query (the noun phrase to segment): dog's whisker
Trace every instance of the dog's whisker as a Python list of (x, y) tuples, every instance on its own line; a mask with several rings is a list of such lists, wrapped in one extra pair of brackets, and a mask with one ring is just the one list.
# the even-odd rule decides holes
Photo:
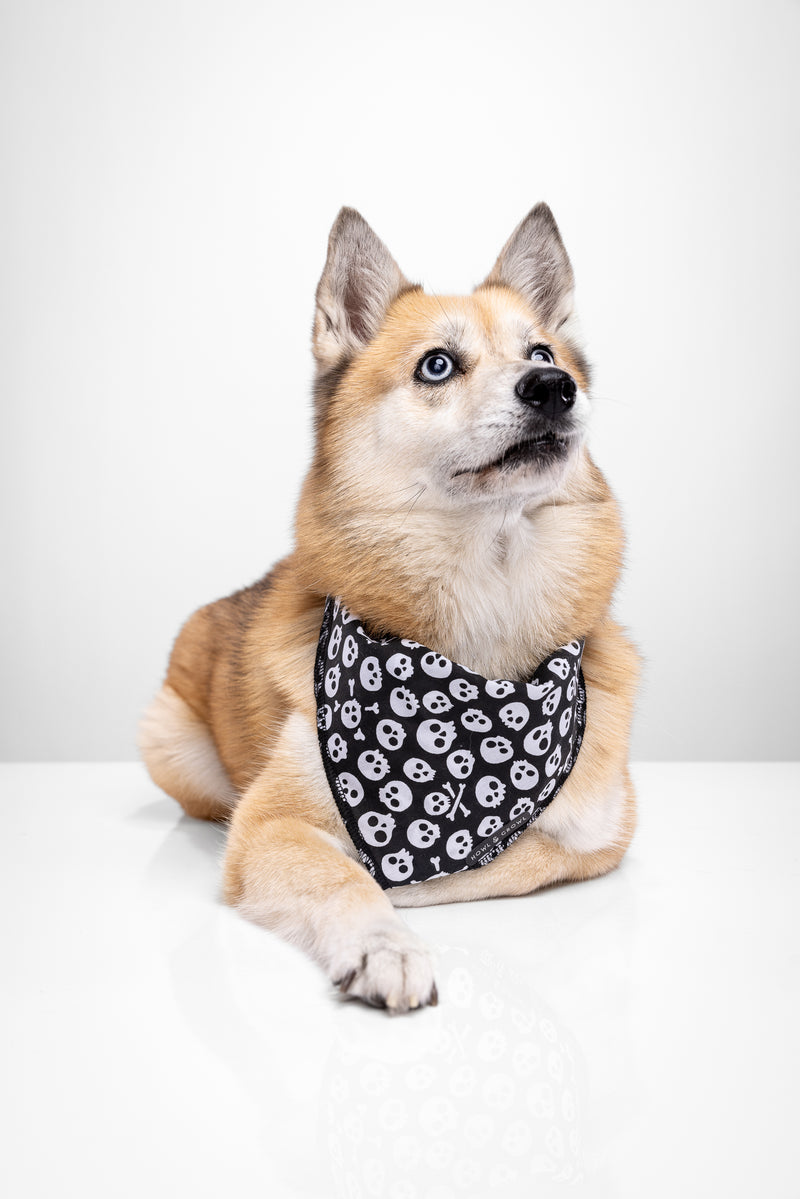
[(505, 512), (499, 528), (492, 541), (492, 545), (497, 544), (501, 541), (504, 531), (508, 515), (509, 513)]
[[(413, 509), (427, 489), (427, 484), (421, 484), (416, 493), (412, 498), (409, 504), (401, 507), (398, 511), (402, 511), (405, 507), (405, 518), (407, 520)], [(405, 524), (405, 519), (400, 525)]]
[(613, 395), (601, 394), (592, 391), (592, 398), (595, 403), (608, 404), (613, 404), (619, 407), (628, 409), (632, 409), (636, 406), (631, 402)]
[(450, 334), (454, 341), (457, 342), (462, 339), (465, 331), (465, 325), (463, 320), (457, 320), (453, 314), (448, 312), (438, 294), (433, 292), (429, 293), (438, 305), (446, 319)]
[(438, 294), (434, 292), (430, 292), (431, 297), (434, 299), (440, 308), (444, 316), (449, 320), (451, 319), (450, 314), (448, 314)]

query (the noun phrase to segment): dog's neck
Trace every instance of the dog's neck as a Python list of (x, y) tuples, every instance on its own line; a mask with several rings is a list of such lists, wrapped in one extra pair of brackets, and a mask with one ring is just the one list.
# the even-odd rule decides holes
[(529, 507), (430, 508), (418, 502), (395, 522), (358, 509), (342, 512), (332, 535), (301, 506), (297, 530), (315, 587), (338, 595), (376, 632), (414, 639), (489, 677), (524, 678), (553, 648), (589, 633), (608, 609), (619, 567), (619, 520), (615, 504), (602, 477), (587, 456), (568, 487), (548, 502)]

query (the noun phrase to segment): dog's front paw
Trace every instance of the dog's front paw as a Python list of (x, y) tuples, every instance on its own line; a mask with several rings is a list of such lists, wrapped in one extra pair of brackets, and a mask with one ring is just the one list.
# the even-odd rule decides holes
[(357, 998), (371, 1005), (387, 1009), (390, 1013), (400, 1013), (428, 1005), (435, 1006), (438, 998), (430, 956), (424, 944), (412, 933), (400, 924), (381, 925), (366, 932), (360, 940), (343, 946), (331, 968), (331, 977), (341, 993), (349, 998)]

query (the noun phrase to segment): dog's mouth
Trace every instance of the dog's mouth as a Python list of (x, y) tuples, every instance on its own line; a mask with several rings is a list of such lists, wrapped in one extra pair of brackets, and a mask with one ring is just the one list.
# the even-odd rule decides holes
[(491, 471), (509, 471), (523, 465), (532, 465), (545, 466), (564, 458), (568, 451), (571, 439), (565, 435), (548, 430), (514, 444), (504, 451), (498, 458), (475, 467), (465, 468), (456, 471), (453, 477), (482, 474)]

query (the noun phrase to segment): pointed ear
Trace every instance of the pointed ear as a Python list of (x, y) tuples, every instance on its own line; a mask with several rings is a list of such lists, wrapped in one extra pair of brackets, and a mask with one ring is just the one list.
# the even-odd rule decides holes
[(389, 306), (399, 293), (410, 286), (386, 247), (357, 211), (346, 207), (341, 209), (330, 232), (327, 259), (316, 293), (316, 309), (313, 332), (313, 349), (320, 369), (330, 370), (365, 346), (378, 331)]
[(555, 332), (568, 321), (573, 312), (574, 278), (571, 265), (551, 209), (544, 203), (538, 203), (516, 228), (501, 251), (493, 268), (481, 286), (494, 285), (506, 285), (520, 292), (530, 304), (543, 324)]

